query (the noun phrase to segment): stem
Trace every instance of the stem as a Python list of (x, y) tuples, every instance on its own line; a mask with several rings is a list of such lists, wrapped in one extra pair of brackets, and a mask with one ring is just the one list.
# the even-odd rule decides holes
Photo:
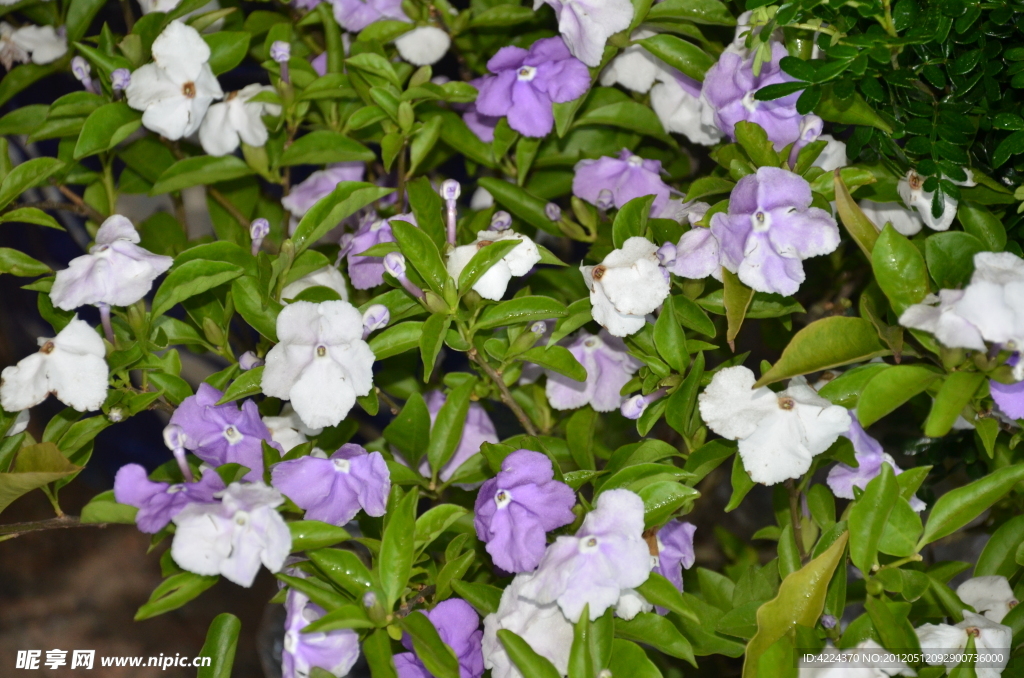
[(57, 497), (54, 491), (50, 487), (49, 485), (45, 485), (41, 488), (49, 500), (58, 518), (63, 518), (65, 515), (58, 503)]
[(93, 207), (84, 202), (82, 198), (65, 186), (59, 184), (58, 190), (74, 204), (80, 208), (90, 219), (98, 223), (101, 223), (107, 218)]
[(919, 553), (906, 557), (902, 558), (880, 567), (878, 567), (876, 571), (886, 569), (897, 568), (904, 564), (911, 562), (919, 562), (923, 560), (923, 558)]
[(404, 142), (399, 154), (398, 161), (396, 199), (396, 203), (399, 213), (404, 213), (405, 176), (406, 157), (406, 151)]
[(397, 416), (401, 409), (396, 402), (387, 395), (384, 391), (379, 388), (375, 387), (376, 393), (379, 399), (383, 401), (388, 407), (392, 415)]
[(795, 485), (792, 479), (786, 481), (786, 488), (789, 494), (791, 521), (794, 533), (794, 537), (801, 557), (801, 562), (805, 562), (807, 554), (804, 545), (802, 535), (802, 529), (800, 517), (800, 490)]
[(116, 209), (117, 191), (115, 185), (112, 168), (113, 160), (108, 154), (104, 154), (102, 158), (103, 176), (103, 180), (110, 214), (116, 213)]
[(89, 216), (89, 212), (78, 205), (49, 200), (43, 200), (45, 201), (29, 202), (12, 205), (7, 211), (20, 208), (26, 208), (30, 207), (45, 210), (57, 210), (70, 212), (82, 216)]
[(106, 527), (110, 523), (81, 523), (80, 518), (76, 516), (62, 515), (61, 517), (38, 521), (15, 523), (0, 526), (0, 541), (15, 538), (27, 533), (57, 529), (84, 527)]
[(130, 4), (127, 0), (121, 0), (121, 5), (127, 33), (131, 33), (133, 29), (135, 22), (134, 16)]
[(470, 360), (478, 365), (481, 369), (495, 384), (499, 391), (501, 399), (517, 418), (525, 431), (530, 435), (536, 437), (538, 433), (535, 427), (519, 404), (515, 401), (499, 373), (478, 355), (476, 348), (472, 348), (466, 353)]
[(101, 321), (105, 335), (109, 343), (116, 348), (116, 338), (112, 328), (110, 310), (109, 304), (101, 303), (97, 305), (100, 311)]
[(249, 219), (217, 189), (211, 187), (207, 187), (207, 194), (219, 204), (247, 231), (250, 226)]

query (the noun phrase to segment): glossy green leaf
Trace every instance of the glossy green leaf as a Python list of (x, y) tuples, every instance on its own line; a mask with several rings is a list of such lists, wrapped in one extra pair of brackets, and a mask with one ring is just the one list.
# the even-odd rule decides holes
[(415, 519), (418, 494), (414, 489), (402, 498), (393, 509), (383, 533), (378, 564), (382, 590), (385, 596), (385, 609), (392, 609), (406, 587), (411, 572), (414, 555)]
[(309, 133), (295, 140), (280, 156), (279, 166), (287, 166), (310, 164), (314, 165), (340, 162), (372, 162), (375, 158), (374, 153), (360, 143), (340, 133), (327, 130), (317, 130)]
[(510, 630), (504, 629), (498, 629), (497, 634), (509, 657), (522, 674), (531, 678), (561, 678), (558, 671), (549, 660), (534, 651), (527, 642)]
[(936, 395), (930, 412), (924, 426), (924, 431), (926, 436), (935, 438), (944, 436), (951, 430), (954, 424), (961, 415), (963, 409), (972, 399), (986, 378), (983, 374), (971, 372), (953, 372), (947, 376)]
[(228, 613), (221, 613), (214, 618), (209, 627), (205, 642), (199, 653), (199, 657), (207, 657), (211, 659), (210, 665), (201, 666), (197, 673), (197, 678), (231, 678), (234, 659), (236, 652), (238, 637), (242, 627), (241, 621), (235, 615)]
[(439, 411), (431, 428), (429, 442), (427, 448), (427, 456), (431, 469), (439, 474), (451, 458), (461, 439), (470, 404), (470, 399), (477, 380), (471, 377), (448, 393), (444, 404)]
[(241, 268), (229, 262), (205, 260), (192, 260), (185, 263), (170, 272), (158, 289), (154, 297), (152, 312), (153, 317), (164, 314), (178, 303), (239, 277), (244, 272)]
[(924, 258), (919, 250), (904, 236), (899, 233), (888, 224), (879, 236), (872, 252), (872, 266), (877, 281), (897, 314), (901, 314), (911, 305), (920, 303), (929, 292), (928, 274)]
[(411, 638), (414, 651), (429, 673), (437, 678), (459, 678), (459, 662), (453, 650), (442, 641), (433, 623), (421, 611), (415, 611), (402, 619), (400, 623), (401, 627)]
[(881, 342), (873, 325), (869, 322), (860, 318), (833, 316), (815, 321), (796, 333), (784, 350), (779, 360), (755, 384), (760, 386), (791, 377), (810, 373), (856, 362), (866, 362), (875, 357), (886, 355), (890, 350)]
[(880, 539), (899, 495), (898, 489), (893, 468), (887, 462), (882, 464), (881, 473), (867, 484), (862, 495), (853, 504), (848, 515), (850, 554), (852, 562), (864, 573), (869, 573), (875, 563)]
[(150, 190), (150, 194), (155, 195), (177, 191), (194, 186), (212, 184), (248, 176), (256, 173), (241, 159), (231, 155), (219, 157), (203, 155), (179, 160), (165, 170)]
[(857, 403), (857, 416), (862, 426), (867, 427), (893, 411), (916, 395), (922, 392), (941, 376), (938, 372), (919, 365), (898, 365), (882, 371), (871, 378), (864, 387)]
[(923, 534), (919, 543), (919, 548), (950, 534), (958, 530), (989, 508), (1004, 496), (1019, 482), (1024, 479), (1024, 465), (1015, 465), (998, 469), (987, 476), (968, 484), (949, 491), (938, 499), (930, 512)]
[[(0, 184), (0, 208), (7, 206), (25, 191), (31, 188), (42, 185), (49, 177), (64, 167), (64, 163), (55, 158), (47, 157), (41, 157), (28, 160), (14, 167), (7, 175)], [(4, 79), (4, 81), (12, 75), (8, 74)]]
[(97, 153), (111, 149), (125, 139), (141, 126), (141, 112), (131, 109), (124, 101), (107, 104), (93, 111), (86, 120), (75, 147), (73, 156), (76, 160)]

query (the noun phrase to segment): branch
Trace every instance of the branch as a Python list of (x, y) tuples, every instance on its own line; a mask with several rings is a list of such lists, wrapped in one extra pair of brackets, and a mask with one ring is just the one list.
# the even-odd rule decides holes
[(56, 186), (60, 192), (83, 211), (85, 215), (98, 223), (105, 221), (106, 217), (94, 208), (86, 203), (82, 198), (72, 191), (67, 186), (61, 185)]
[(521, 407), (514, 399), (504, 382), (500, 374), (483, 359), (478, 354), (476, 348), (472, 348), (466, 353), (470, 360), (478, 365), (482, 370), (495, 384), (499, 390), (501, 399), (512, 411), (526, 432), (532, 436), (537, 436), (538, 432), (532, 422)]
[(44, 201), (29, 202), (12, 205), (8, 211), (23, 208), (35, 208), (43, 210), (57, 210), (70, 212), (82, 216), (89, 216), (89, 212), (84, 208), (78, 205), (50, 200), (42, 200)]
[(250, 220), (232, 203), (218, 190), (211, 187), (207, 187), (207, 191), (208, 195), (221, 205), (242, 227), (247, 234), (250, 227)]
[(66, 516), (37, 521), (0, 525), (0, 541), (12, 539), (27, 533), (47, 530), (83, 527), (94, 527), (105, 528), (111, 523), (81, 523), (79, 516)]

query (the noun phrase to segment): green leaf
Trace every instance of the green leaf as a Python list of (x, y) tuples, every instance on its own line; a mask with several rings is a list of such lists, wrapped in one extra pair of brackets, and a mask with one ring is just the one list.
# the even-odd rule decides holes
[(66, 230), (58, 221), (48, 214), (37, 208), (29, 207), (25, 207), (9, 211), (0, 216), (0, 223), (22, 223), (38, 225), (61, 230)]
[(645, 525), (647, 529), (666, 524), (674, 514), (688, 504), (692, 503), (699, 495), (697, 491), (690, 487), (674, 481), (659, 481), (644, 486), (637, 491), (645, 506)]
[(772, 167), (779, 167), (781, 162), (779, 155), (774, 148), (773, 142), (769, 140), (764, 129), (755, 123), (741, 121), (735, 124), (735, 135), (737, 141), (757, 167), (767, 166)]
[(813, 111), (823, 119), (830, 122), (874, 127), (888, 134), (892, 133), (892, 127), (876, 112), (864, 100), (859, 94), (855, 93), (847, 99), (840, 99), (832, 92), (833, 84), (822, 86), (822, 97)]
[(444, 340), (452, 321), (449, 315), (441, 313), (434, 313), (423, 324), (419, 343), (421, 359), (423, 364), (423, 382), (428, 382), (434, 370), (437, 357), (441, 349)]
[(441, 295), (448, 277), (448, 273), (436, 244), (425, 231), (407, 222), (392, 219), (391, 224), (393, 234), (403, 254), (407, 260), (416, 270), (424, 280), (437, 294)]
[(65, 21), (66, 37), (69, 44), (79, 40), (86, 34), (93, 19), (106, 2), (102, 0), (71, 0), (67, 8), (67, 15)]
[(459, 275), (458, 288), (461, 294), (468, 292), (480, 277), (512, 250), (522, 242), (521, 240), (498, 240), (479, 248)]
[(150, 196), (177, 191), (194, 186), (214, 184), (251, 175), (255, 173), (242, 159), (231, 155), (220, 157), (203, 155), (179, 160), (165, 170), (160, 176), (150, 191)]
[(999, 167), (1005, 163), (1011, 157), (1024, 152), (1024, 131), (1015, 131), (1000, 142), (993, 153), (992, 158), (992, 167)]
[(643, 235), (646, 227), (652, 204), (656, 196), (648, 195), (630, 200), (618, 211), (615, 217), (612, 228), (613, 243), (616, 248), (621, 248), (627, 239), (634, 237), (639, 237)]
[(315, 520), (302, 520), (288, 523), (292, 539), (291, 552), (321, 549), (351, 539), (351, 535), (343, 528)]
[(282, 304), (269, 297), (264, 298), (264, 294), (261, 290), (259, 280), (253, 276), (243, 275), (233, 280), (231, 285), (232, 297), (236, 310), (246, 322), (262, 335), (272, 341), (277, 341), (277, 318), (283, 308)]
[(113, 148), (141, 126), (141, 113), (132, 109), (125, 102), (115, 102), (104, 105), (93, 111), (86, 120), (78, 139), (73, 155), (76, 160)]
[(919, 250), (904, 236), (895, 231), (891, 225), (887, 225), (879, 236), (872, 252), (872, 265), (876, 280), (890, 302), (894, 311), (900, 316), (911, 305), (920, 303), (929, 292), (928, 274), (924, 258)]
[(556, 372), (576, 381), (582, 382), (587, 379), (587, 371), (569, 350), (559, 344), (546, 347), (540, 346), (534, 347), (517, 356), (517, 360), (534, 363), (549, 370)]
[(467, 509), (454, 504), (441, 504), (431, 508), (417, 518), (415, 525), (415, 543), (417, 549), (421, 549), (430, 544), (453, 525), (458, 520), (469, 513)]
[(876, 561), (879, 542), (899, 494), (893, 468), (888, 462), (883, 462), (879, 475), (869, 482), (861, 496), (853, 503), (848, 516), (851, 560), (865, 575), (869, 574)]
[(112, 523), (127, 524), (134, 524), (138, 509), (135, 507), (117, 503), (114, 498), (113, 491), (109, 490), (98, 495), (82, 508), (80, 515), (80, 522), (84, 524)]
[(197, 673), (197, 678), (231, 678), (233, 662), (236, 652), (238, 638), (241, 628), (241, 622), (237, 617), (229, 613), (221, 613), (212, 621), (208, 630), (205, 642), (199, 654), (200, 657), (210, 657), (210, 664), (200, 667)]
[(233, 69), (241, 63), (249, 49), (250, 33), (242, 31), (219, 31), (214, 33), (206, 34), (202, 36), (210, 48), (211, 54), (208, 63), (214, 75), (219, 75)]
[(916, 545), (923, 529), (922, 522), (919, 514), (912, 509), (906, 497), (900, 496), (896, 501), (878, 543), (878, 550), (883, 553), (898, 557), (907, 557), (916, 553)]
[(391, 642), (387, 630), (382, 628), (375, 631), (363, 641), (362, 649), (367, 658), (372, 678), (398, 678), (391, 649)]
[(424, 321), (407, 321), (392, 326), (373, 336), (368, 343), (377, 360), (382, 360), (412, 349), (419, 346), (420, 337), (423, 331)]
[(29, 63), (18, 66), (8, 72), (0, 81), (0, 107), (17, 94), (39, 80), (66, 68), (68, 63), (67, 56), (50, 64), (42, 65)]
[(857, 405), (859, 397), (867, 383), (879, 372), (889, 369), (891, 366), (885, 363), (871, 363), (864, 365), (858, 366), (844, 372), (819, 389), (819, 394), (829, 400), (834, 404), (853, 410)]
[(0, 274), (6, 273), (21, 277), (33, 277), (43, 275), (50, 272), (50, 268), (41, 262), (18, 250), (7, 248), (0, 248)]
[(410, 464), (415, 467), (424, 451), (424, 442), (428, 440), (430, 434), (431, 422), (428, 409), (422, 396), (419, 392), (412, 392), (400, 413), (383, 431), (383, 436), (387, 441), (396, 446)]
[(1019, 566), (1015, 559), (1016, 552), (1024, 540), (1024, 515), (1020, 515), (1011, 518), (998, 527), (986, 543), (977, 561), (974, 571), (974, 577), (997, 575), (1009, 578), (1016, 574)]
[(385, 596), (385, 607), (390, 611), (405, 589), (411, 573), (414, 556), (415, 520), (418, 494), (414, 488), (397, 503), (383, 532), (378, 565), (382, 590)]
[(654, 5), (648, 13), (645, 20), (649, 22), (658, 21), (678, 22), (683, 21), (689, 21), (699, 24), (726, 26), (736, 26), (736, 20), (733, 14), (726, 5), (716, 0), (666, 0)]
[(317, 130), (309, 133), (297, 139), (282, 153), (278, 165), (283, 166), (310, 164), (315, 165), (339, 162), (352, 162), (357, 161), (370, 162), (375, 159), (374, 153), (360, 143), (340, 133), (327, 130)]
[(862, 426), (867, 427), (893, 411), (911, 398), (925, 390), (941, 375), (935, 371), (919, 365), (897, 365), (876, 374), (864, 387), (857, 404), (857, 416)]
[[(52, 175), (64, 167), (64, 163), (55, 158), (47, 157), (40, 157), (28, 160), (14, 167), (7, 175), (0, 184), (0, 208), (5, 207), (27, 190), (43, 184)], [(11, 77), (10, 72), (4, 79), (4, 81)]]
[(744, 498), (755, 485), (754, 481), (750, 477), (743, 465), (740, 455), (735, 455), (731, 475), (731, 483), (732, 491), (729, 502), (725, 508), (725, 512), (730, 512), (738, 507)]
[(494, 177), (484, 177), (478, 180), (478, 185), (491, 193), (495, 201), (504, 207), (512, 214), (538, 229), (557, 235), (562, 235), (556, 223), (549, 219), (545, 211), (547, 202), (538, 198), (516, 185)]
[(687, 200), (695, 200), (713, 195), (718, 195), (731, 192), (732, 188), (735, 186), (735, 182), (729, 180), (721, 177), (711, 176), (705, 176), (697, 179), (691, 184), (690, 189), (687, 193)]
[(456, 580), (452, 582), (452, 587), (457, 594), (468, 602), (483, 616), (497, 612), (502, 593), (502, 589), (486, 584), (476, 583)]
[(881, 343), (873, 324), (860, 318), (833, 316), (815, 321), (796, 333), (784, 350), (779, 360), (758, 381), (754, 386), (761, 386), (788, 378), (855, 362), (864, 362), (889, 353), (888, 347)]
[(697, 667), (691, 644), (672, 622), (665, 617), (652, 613), (640, 613), (631, 620), (627, 621), (619, 619), (615, 624), (615, 633), (617, 637), (645, 644), (650, 646), (670, 656), (685, 660), (693, 666)]
[(974, 372), (953, 372), (947, 376), (935, 397), (931, 410), (925, 423), (924, 430), (926, 436), (935, 438), (944, 436), (949, 432), (964, 408), (972, 399), (986, 378), (983, 374)]
[(662, 33), (638, 42), (653, 55), (695, 80), (702, 82), (705, 74), (715, 63), (715, 59), (696, 46), (676, 36), (666, 33)]
[(690, 454), (683, 469), (695, 475), (694, 482), (699, 482), (727, 459), (736, 453), (736, 445), (734, 441), (712, 440)]
[(567, 312), (566, 307), (561, 303), (549, 297), (537, 296), (524, 296), (508, 300), (486, 308), (480, 315), (476, 325), (476, 329), (485, 329), (566, 316)]
[(815, 627), (824, 607), (826, 591), (834, 571), (843, 559), (849, 535), (845, 531), (826, 551), (795, 572), (785, 577), (775, 598), (762, 605), (756, 612), (758, 631), (748, 644), (743, 670), (743, 678), (757, 678), (759, 658), (778, 640), (799, 626)]
[(411, 637), (415, 654), (423, 663), (428, 672), (437, 678), (459, 678), (459, 662), (453, 650), (442, 641), (435, 626), (421, 611), (414, 611), (400, 621), (400, 626)]
[(391, 193), (393, 189), (380, 187), (364, 182), (344, 182), (338, 184), (332, 192), (318, 201), (302, 218), (292, 236), (292, 240), (295, 245), (296, 256), (315, 243), (343, 220), (369, 204)]
[(511, 631), (506, 629), (498, 629), (497, 634), (509, 657), (522, 674), (531, 678), (561, 678), (558, 671), (549, 660), (535, 652), (528, 643)]
[(493, 27), (503, 27), (515, 25), (532, 21), (535, 17), (535, 13), (531, 8), (509, 4), (500, 4), (481, 11), (474, 12), (475, 16), (469, 23), (470, 28)]
[(161, 315), (180, 302), (239, 277), (243, 272), (242, 268), (228, 262), (205, 260), (191, 260), (172, 270), (158, 289), (154, 297), (152, 311), (153, 317)]
[(373, 584), (373, 578), (370, 572), (357, 555), (352, 551), (344, 549), (327, 549), (307, 550), (306, 554), (319, 570), (325, 574), (331, 582), (336, 584), (355, 597), (361, 597)]
[(977, 238), (984, 244), (986, 250), (1000, 252), (1005, 248), (1007, 240), (1006, 231), (1002, 223), (986, 206), (964, 201), (959, 203), (957, 216), (965, 231)]
[(216, 403), (219, 405), (256, 395), (262, 393), (261, 384), (264, 368), (264, 366), (260, 365), (242, 373), (239, 377), (235, 379), (225, 391), (223, 397)]
[(974, 269), (974, 255), (987, 249), (983, 242), (969, 233), (957, 231), (948, 231), (931, 235), (925, 240), (925, 254), (928, 270), (938, 286), (945, 289), (956, 289), (964, 286), (969, 282)]
[(675, 147), (676, 143), (665, 131), (656, 113), (649, 107), (631, 100), (625, 100), (594, 108), (585, 110), (584, 114), (575, 119), (573, 127), (591, 125), (616, 127), (652, 137), (663, 141)]
[(741, 328), (747, 312), (754, 295), (754, 291), (742, 283), (736, 275), (723, 267), (722, 272), (724, 285), (722, 296), (727, 323), (727, 341), (731, 349), (734, 350), (734, 342)]
[(427, 456), (432, 470), (438, 475), (451, 458), (461, 439), (470, 404), (470, 399), (477, 380), (471, 377), (448, 393), (444, 404), (439, 411), (431, 428), (427, 451)]
[(0, 473), (0, 512), (7, 508), (11, 503), (26, 493), (50, 483), (79, 472), (82, 468), (74, 464), (61, 454), (56, 445), (50, 441), (24, 447), (17, 451), (13, 466), (8, 473)]
[(613, 676), (628, 676), (632, 678), (662, 678), (662, 674), (655, 665), (639, 646), (627, 640), (615, 639), (612, 645), (612, 653), (609, 668)]
[(370, 621), (365, 610), (360, 604), (348, 604), (331, 611), (302, 629), (303, 633), (327, 632), (342, 629), (361, 629), (376, 628), (374, 622)]
[(134, 616), (135, 622), (151, 618), (172, 610), (177, 609), (198, 596), (204, 591), (211, 587), (219, 580), (219, 576), (208, 576), (200, 575), (190, 572), (181, 572), (166, 579), (153, 591), (148, 602), (140, 607)]
[(971, 521), (998, 501), (1019, 482), (1024, 479), (1024, 465), (1014, 465), (999, 469), (980, 479), (961, 487), (951, 490), (937, 500), (929, 515), (924, 532), (918, 545), (918, 550), (925, 545), (955, 532)]
[(834, 186), (835, 200), (840, 220), (847, 231), (867, 257), (871, 259), (873, 249), (878, 238), (878, 232), (875, 226), (863, 212), (852, 196), (837, 169), (835, 173)]
[(676, 303), (673, 298), (670, 303), (664, 304), (654, 327), (654, 340), (659, 354), (672, 369), (680, 374), (684, 373), (689, 364), (689, 355), (687, 349), (685, 334), (675, 314)]
[(668, 579), (653, 571), (646, 581), (635, 589), (649, 602), (667, 609), (700, 624), (698, 616), (684, 598), (679, 590)]

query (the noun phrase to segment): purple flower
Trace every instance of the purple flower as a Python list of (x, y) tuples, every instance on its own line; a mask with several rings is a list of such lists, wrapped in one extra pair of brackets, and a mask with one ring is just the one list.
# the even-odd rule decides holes
[(360, 656), (358, 633), (350, 629), (341, 629), (325, 632), (302, 633), (303, 628), (327, 614), (325, 610), (312, 602), (305, 595), (294, 589), (289, 589), (285, 605), (287, 612), (282, 658), (282, 678), (302, 678), (308, 675), (313, 667), (321, 667), (336, 676), (346, 676)]
[[(852, 441), (858, 465), (857, 469), (841, 462), (830, 471), (826, 483), (837, 498), (854, 499), (853, 487), (862, 489), (881, 472), (882, 462), (889, 462), (896, 476), (903, 472), (890, 455), (886, 454), (878, 441), (867, 434), (855, 416), (851, 416), (850, 430), (844, 435)], [(919, 512), (925, 509), (926, 504), (916, 497), (910, 499), (910, 507)]]
[(1024, 381), (1011, 384), (1004, 384), (990, 379), (990, 394), (1001, 412), (1012, 419), (1019, 419), (1024, 418)]
[(637, 420), (641, 418), (649, 405), (664, 396), (668, 388), (663, 387), (656, 390), (649, 394), (645, 395), (639, 394), (625, 400), (620, 407), (620, 412), (626, 419)]
[(534, 0), (534, 10), (539, 9), (542, 4), (549, 4), (555, 11), (559, 24), (559, 31), (572, 54), (588, 66), (595, 67), (600, 65), (607, 40), (611, 35), (629, 28), (634, 12), (633, 4), (628, 0)]
[[(440, 602), (434, 609), (423, 612), (437, 630), (441, 640), (453, 650), (459, 662), (459, 678), (480, 678), (484, 670), (482, 648), (481, 644), (483, 632), (479, 627), (480, 619), (474, 609), (462, 599), (453, 598)], [(412, 640), (407, 633), (403, 638), (402, 643), (410, 652), (394, 655), (395, 664), (399, 678), (433, 678), (413, 651)]]
[(682, 235), (677, 244), (666, 243), (659, 252), (663, 265), (671, 272), (679, 276), (691, 279), (700, 279), (711, 276), (721, 280), (721, 254), (718, 240), (709, 228), (695, 227)]
[(126, 89), (130, 83), (131, 79), (131, 72), (125, 68), (117, 68), (111, 74), (111, 85), (114, 92), (122, 91)]
[(624, 399), (620, 391), (642, 365), (640, 361), (628, 354), (626, 347), (622, 340), (611, 335), (605, 329), (595, 336), (583, 330), (567, 347), (569, 351), (586, 369), (587, 377), (583, 383), (548, 370), (546, 391), (548, 400), (552, 407), (559, 410), (575, 409), (590, 404), (596, 412), (610, 412), (618, 409)]
[[(327, 71), (327, 59), (328, 55), (326, 51), (325, 51), (312, 59), (310, 63), (316, 73), (320, 76), (326, 75)], [(319, 5), (319, 0), (315, 3)]]
[(661, 528), (657, 534), (657, 544), (659, 552), (658, 562), (653, 571), (663, 575), (681, 591), (683, 590), (682, 570), (691, 568), (695, 561), (695, 554), (693, 541), (696, 525), (681, 520), (675, 519)]
[(369, 0), (365, 2), (361, 0), (332, 0), (334, 15), (339, 24), (347, 31), (354, 33), (361, 31), (370, 24), (382, 19), (388, 19), (408, 22), (410, 20), (401, 8), (401, 0)]
[(757, 291), (790, 295), (795, 293), (805, 278), (801, 260), (835, 251), (841, 238), (835, 219), (825, 210), (811, 206), (811, 187), (805, 179), (789, 171), (772, 167), (760, 167), (756, 173), (741, 178), (731, 193), (728, 213), (716, 213), (711, 220), (711, 231), (720, 244), (722, 265), (737, 275), (742, 282)]
[(559, 37), (537, 40), (528, 51), (514, 46), (503, 47), (486, 65), (495, 75), (487, 78), (481, 83), (475, 109), (483, 115), (496, 117), (507, 116), (510, 127), (526, 136), (543, 137), (552, 130), (554, 122), (552, 104), (568, 102), (582, 96), (590, 86), (590, 75), (585, 65), (571, 55), (564, 42)]
[(350, 181), (362, 181), (366, 166), (361, 162), (343, 162), (329, 165), (326, 169), (314, 172), (304, 181), (292, 188), (289, 194), (282, 199), (282, 205), (294, 216), (301, 217), (319, 200), (334, 190), (339, 183)]
[(560, 536), (548, 548), (533, 578), (523, 586), (521, 595), (542, 605), (557, 601), (565, 616), (572, 622), (578, 621), (584, 607), (589, 604), (590, 620), (598, 619), (607, 608), (616, 605), (622, 593), (635, 588), (647, 580), (652, 566), (652, 560), (648, 546), (642, 535), (644, 528), (644, 504), (640, 497), (629, 490), (613, 489), (602, 493), (597, 500), (595, 509), (588, 514), (576, 536)]
[(358, 230), (343, 248), (340, 254), (347, 257), (349, 278), (356, 289), (369, 289), (382, 284), (384, 271), (383, 257), (370, 257), (360, 256), (361, 253), (378, 244), (395, 241), (390, 224), (391, 219), (406, 221), (417, 226), (414, 214), (402, 214), (386, 219), (364, 219)]
[[(478, 452), (484, 442), (497, 443), (499, 441), (496, 430), (486, 411), (479, 403), (471, 402), (460, 441), (450, 460), (440, 471), (439, 476), (442, 481), (448, 481), (463, 463)], [(442, 391), (436, 390), (427, 393), (425, 398), (432, 425), (447, 398)], [(431, 473), (428, 461), (424, 457), (418, 469), (423, 476), (430, 477)]]
[(749, 57), (728, 51), (722, 54), (719, 60), (707, 73), (704, 80), (701, 96), (709, 105), (714, 124), (735, 141), (735, 126), (737, 122), (745, 121), (761, 125), (777, 151), (799, 140), (805, 124), (805, 117), (797, 112), (796, 103), (800, 93), (795, 93), (770, 101), (758, 101), (753, 98), (757, 90), (769, 85), (795, 81), (792, 77), (783, 72), (779, 64), (780, 60), (788, 55), (785, 45), (773, 41), (771, 61), (763, 62), (759, 76), (753, 74), (753, 54)]
[(391, 485), (389, 470), (380, 452), (368, 453), (361, 445), (345, 444), (329, 458), (310, 456), (278, 463), (272, 468), (272, 484), (306, 512), (305, 518), (341, 526), (351, 521), (361, 508), (370, 516), (378, 517), (383, 515)]
[(201, 459), (215, 466), (231, 463), (238, 463), (251, 469), (245, 476), (245, 480), (254, 481), (262, 479), (263, 469), (262, 441), (266, 441), (280, 451), (280, 445), (273, 442), (269, 431), (262, 421), (254, 401), (246, 400), (240, 410), (235, 403), (216, 405), (224, 393), (205, 383), (201, 383), (196, 394), (185, 399), (171, 417), (170, 423), (181, 427), (184, 434), (184, 446)]
[(482, 141), (489, 143), (493, 142), (495, 129), (500, 120), (500, 116), (489, 116), (481, 114), (474, 105), (463, 114), (463, 120), (472, 132)]
[(614, 207), (621, 208), (632, 199), (648, 195), (656, 195), (651, 211), (651, 215), (659, 215), (668, 204), (670, 196), (670, 188), (661, 179), (661, 162), (654, 160), (646, 160), (634, 154), (627, 149), (623, 149), (618, 158), (604, 157), (594, 160), (580, 160), (575, 167), (575, 176), (573, 182), (573, 195), (597, 206), (602, 191), (610, 191)]
[(149, 481), (144, 467), (137, 464), (129, 464), (120, 468), (115, 476), (114, 495), (117, 502), (139, 508), (135, 521), (140, 531), (145, 533), (154, 534), (161, 530), (186, 506), (191, 503), (215, 503), (214, 494), (225, 489), (225, 485), (219, 475), (214, 471), (207, 471), (199, 482), (176, 484)]
[(536, 568), (545, 552), (547, 532), (570, 523), (575, 519), (572, 509), (575, 504), (575, 493), (569, 486), (555, 480), (551, 460), (542, 453), (521, 449), (512, 453), (502, 461), (502, 471), (495, 477), (485, 482), (477, 495), (474, 522), (478, 538), (487, 544), (486, 548), (496, 566), (509, 573), (528, 572)]

